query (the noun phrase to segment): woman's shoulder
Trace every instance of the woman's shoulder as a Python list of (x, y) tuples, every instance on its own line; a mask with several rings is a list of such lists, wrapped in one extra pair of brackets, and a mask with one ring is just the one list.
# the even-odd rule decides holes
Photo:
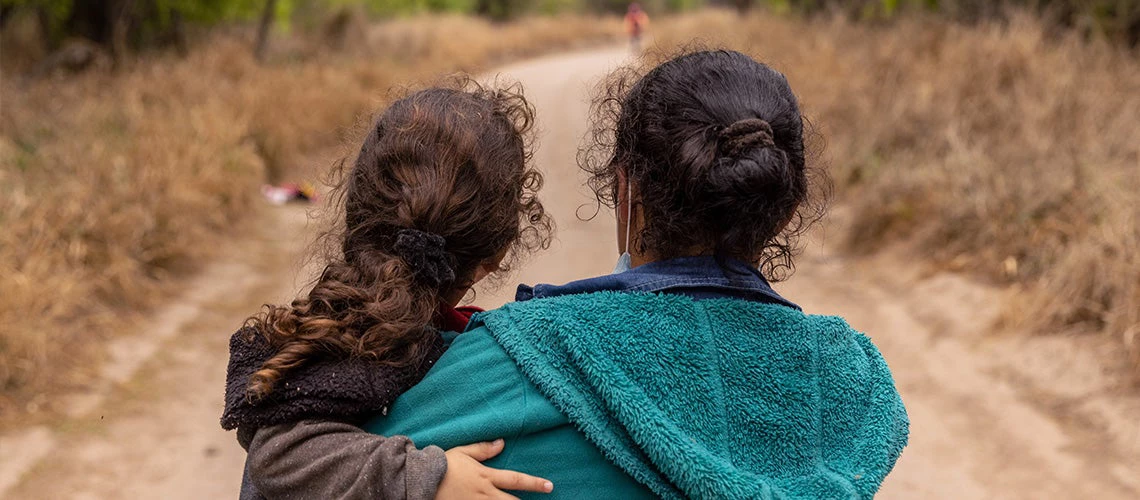
[(471, 325), (489, 329), (496, 336), (503, 330), (587, 323), (597, 325), (611, 323), (626, 325), (631, 321), (659, 324), (673, 323), (682, 326), (697, 322), (698, 317), (709, 316), (717, 323), (752, 328), (765, 324), (776, 329), (794, 329), (815, 332), (838, 339), (862, 335), (851, 327), (841, 316), (806, 314), (802, 310), (782, 304), (731, 297), (717, 298), (696, 298), (682, 294), (610, 291), (595, 291), (509, 303), (497, 309), (477, 314)]
[(550, 428), (565, 424), (565, 417), (554, 408), (523, 373), (485, 326), (472, 326), (464, 333), (457, 336), (448, 349), (422, 381), (398, 398), (387, 417), (374, 419), (366, 426), (367, 430), (385, 435), (404, 434), (411, 436), (419, 443), (435, 444), (445, 448), (483, 439), (490, 439)]
[(476, 379), (502, 381), (506, 380), (517, 381), (524, 378), (511, 358), (486, 325), (481, 323), (477, 317), (464, 333), (457, 335), (429, 373), (419, 385), (430, 385), (438, 381), (444, 382), (455, 377), (467, 380)]
[[(460, 336), (479, 355), (525, 362), (529, 358), (543, 358), (567, 342), (577, 345), (595, 340), (604, 341), (609, 348), (615, 347), (605, 340), (621, 336), (624, 348), (635, 349), (664, 342), (683, 343), (695, 335), (726, 340), (727, 345), (748, 345), (751, 354), (765, 353), (778, 357), (793, 352), (821, 360), (815, 368), (827, 373), (891, 379), (890, 371), (881, 353), (869, 336), (853, 327), (841, 316), (808, 314), (796, 308), (735, 298), (697, 299), (679, 295), (641, 293), (595, 292), (512, 303), (476, 316), (472, 322), (473, 330)], [(735, 355), (731, 348), (725, 355)]]
[(489, 313), (481, 313), (472, 320), (472, 324), (463, 333), (445, 336), (445, 338), (450, 337), (450, 344), (443, 356), (437, 363), (436, 369), (443, 364), (453, 364), (461, 360), (468, 363), (478, 363), (499, 360), (497, 359), (508, 357), (501, 347), (497, 344), (488, 327), (481, 321), (481, 317)]

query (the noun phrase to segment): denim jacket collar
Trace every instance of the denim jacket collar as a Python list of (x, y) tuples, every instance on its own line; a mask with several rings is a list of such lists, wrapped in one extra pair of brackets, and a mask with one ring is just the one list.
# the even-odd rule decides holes
[(746, 263), (733, 259), (717, 259), (711, 256), (693, 256), (676, 258), (642, 265), (625, 272), (580, 280), (563, 285), (540, 284), (532, 286), (519, 285), (516, 295), (516, 301), (602, 291), (676, 293), (699, 299), (732, 297), (787, 306), (800, 311), (800, 307), (777, 294), (757, 269)]

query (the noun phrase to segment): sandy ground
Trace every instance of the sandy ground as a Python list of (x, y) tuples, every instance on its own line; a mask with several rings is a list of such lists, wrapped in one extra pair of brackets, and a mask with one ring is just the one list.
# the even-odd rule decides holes
[[(826, 240), (843, 217), (836, 217), (815, 236), (794, 278), (776, 287), (811, 313), (840, 314), (877, 341), (893, 369), (912, 419), (911, 443), (881, 492), (883, 498), (1140, 498), (1140, 392), (1118, 377), (1120, 356), (1096, 336), (1030, 336), (992, 333), (1008, 291), (993, 290), (954, 275), (925, 273), (904, 250), (859, 261), (830, 254)], [(288, 300), (306, 279), (297, 269), (302, 250), (313, 231), (300, 207), (270, 209), (255, 235), (226, 247), (225, 256), (189, 285), (182, 299), (157, 312), (149, 326), (113, 342), (104, 378), (91, 393), (69, 396), (72, 418), (60, 425), (23, 430), (0, 437), (0, 498), (231, 498), (236, 495), (244, 455), (232, 436), (219, 428), (228, 335), (262, 303)], [(585, 128), (587, 88), (598, 76), (624, 59), (624, 50), (554, 56), (501, 69), (502, 75), (522, 81), (540, 113), (541, 147), (535, 159), (548, 176), (543, 198), (558, 222), (557, 240), (551, 250), (528, 261), (509, 282), (560, 282), (610, 271), (615, 259), (613, 215), (606, 211), (587, 223), (575, 215), (592, 212), (591, 199), (572, 160)], [(510, 285), (497, 290), (480, 289), (475, 302), (491, 308), (513, 296)]]

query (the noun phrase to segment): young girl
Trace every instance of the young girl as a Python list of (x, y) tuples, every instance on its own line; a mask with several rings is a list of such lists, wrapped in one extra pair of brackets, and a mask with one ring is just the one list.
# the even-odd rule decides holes
[[(438, 447), (416, 448), (406, 436), (372, 437), (354, 446), (308, 441), (308, 453), (285, 460), (257, 460), (276, 438), (307, 432), (353, 429), (369, 416), (385, 413), (392, 400), (419, 381), (447, 347), (453, 331), (462, 331), (474, 309), (455, 307), (475, 283), (506, 268), (516, 256), (547, 245), (551, 224), (535, 194), (542, 176), (528, 165), (531, 154), (526, 139), (533, 120), (533, 110), (517, 90), (485, 90), (469, 81), (456, 88), (429, 88), (394, 102), (375, 122), (339, 188), (335, 210), (343, 210), (343, 225), (331, 234), (338, 247), (308, 294), (286, 306), (269, 306), (232, 337), (223, 428), (238, 429), (239, 441), (250, 453), (241, 497), (296, 495), (293, 484), (317, 484), (302, 496), (314, 498), (372, 497), (428, 499), (502, 489), (551, 490), (547, 481), (478, 465), (503, 449), (501, 441), (454, 448), (446, 453)], [(343, 467), (354, 459), (367, 467)], [(336, 478), (354, 469), (351, 477)]]

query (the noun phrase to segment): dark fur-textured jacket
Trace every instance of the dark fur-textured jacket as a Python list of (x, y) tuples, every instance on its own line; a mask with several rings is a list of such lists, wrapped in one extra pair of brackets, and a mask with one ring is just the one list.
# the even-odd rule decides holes
[(250, 328), (243, 328), (231, 336), (225, 395), (225, 406), (220, 425), (225, 429), (239, 429), (239, 440), (246, 447), (255, 429), (310, 419), (316, 419), (346, 422), (361, 422), (369, 417), (384, 413), (393, 400), (420, 380), (446, 349), (442, 338), (436, 335), (425, 359), (416, 368), (391, 367), (363, 358), (337, 360), (321, 359), (302, 366), (286, 374), (270, 394), (261, 400), (251, 402), (246, 393), (250, 378), (275, 351), (263, 338)]

